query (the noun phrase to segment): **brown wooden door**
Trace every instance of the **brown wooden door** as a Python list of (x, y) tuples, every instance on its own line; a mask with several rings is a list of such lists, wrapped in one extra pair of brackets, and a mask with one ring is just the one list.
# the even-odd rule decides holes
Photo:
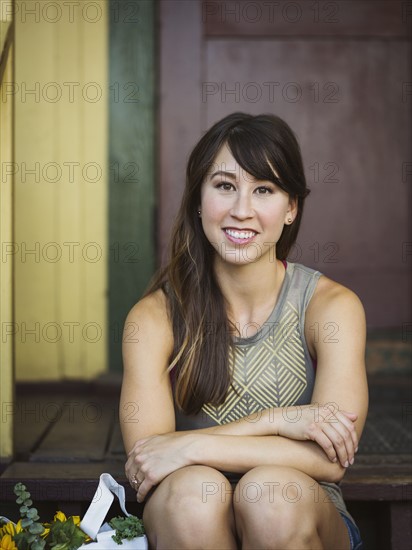
[(160, 41), (159, 164), (159, 249), (163, 256), (184, 183), (185, 162), (194, 143), (211, 124), (233, 111), (243, 111), (253, 114), (272, 112), (284, 118), (295, 131), (301, 144), (307, 178), (311, 191), (299, 237), (290, 259), (317, 269), (357, 292), (365, 305), (369, 327), (410, 327), (410, 271), (412, 252), (410, 225), (410, 192), (412, 176), (410, 123), (412, 95), (410, 23), (412, 19), (410, 2), (364, 1), (300, 2), (161, 0), (159, 4)]

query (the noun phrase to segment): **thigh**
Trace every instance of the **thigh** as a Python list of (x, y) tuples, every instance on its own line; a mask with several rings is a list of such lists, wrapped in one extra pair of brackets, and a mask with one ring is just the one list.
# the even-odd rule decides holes
[[(254, 533), (259, 533), (264, 529), (267, 533), (269, 525), (273, 534), (274, 548), (277, 544), (290, 543), (300, 536), (302, 541), (312, 539), (324, 548), (338, 550), (350, 550), (350, 544), (348, 530), (345, 523), (331, 498), (315, 480), (306, 474), (293, 468), (276, 466), (261, 466), (251, 470), (241, 478), (235, 490), (234, 499), (235, 520), (239, 530), (239, 536), (252, 529)], [(250, 521), (258, 524), (251, 526)], [(241, 521), (245, 524), (244, 530)]]
[(317, 489), (319, 487), (320, 498), (322, 501), (322, 505), (318, 507), (319, 521), (319, 532), (324, 548), (332, 548), (348, 550), (351, 548), (349, 531), (347, 525), (335, 504), (334, 500), (326, 490), (315, 481)]

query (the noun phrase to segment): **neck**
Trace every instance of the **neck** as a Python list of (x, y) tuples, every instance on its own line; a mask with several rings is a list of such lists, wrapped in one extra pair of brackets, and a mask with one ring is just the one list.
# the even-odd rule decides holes
[(279, 260), (252, 263), (245, 265), (236, 265), (221, 261), (220, 257), (215, 257), (215, 261), (214, 268), (216, 277), (228, 306), (228, 316), (236, 319), (243, 318), (247, 318), (251, 319), (263, 308), (273, 308), (278, 296), (285, 274), (285, 269), (283, 263)]

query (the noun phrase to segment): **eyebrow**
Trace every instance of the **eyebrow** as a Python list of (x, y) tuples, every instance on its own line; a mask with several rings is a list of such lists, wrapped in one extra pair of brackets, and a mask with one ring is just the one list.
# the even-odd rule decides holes
[(212, 178), (219, 175), (231, 178), (232, 179), (236, 180), (236, 176), (232, 173), (231, 172), (223, 171), (220, 170), (215, 172), (210, 175), (210, 178)]
[[(215, 172), (210, 175), (210, 179), (211, 179), (216, 176), (224, 176), (229, 178), (233, 180), (237, 179), (235, 175), (231, 172), (219, 170)], [(272, 184), (272, 185), (276, 185), (273, 181), (269, 180), (260, 180), (256, 179), (254, 180), (250, 180), (252, 184), (253, 183), (261, 181), (266, 181)]]

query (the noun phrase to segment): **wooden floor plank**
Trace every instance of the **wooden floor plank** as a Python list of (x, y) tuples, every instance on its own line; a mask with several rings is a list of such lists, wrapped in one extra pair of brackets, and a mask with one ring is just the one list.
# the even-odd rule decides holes
[(15, 459), (20, 460), (27, 460), (38, 444), (50, 428), (61, 416), (63, 407), (64, 397), (60, 396), (54, 397), (43, 394), (26, 395), (19, 398), (16, 402), (14, 413), (14, 435)]
[(113, 409), (111, 401), (90, 399), (81, 396), (66, 402), (62, 413), (58, 422), (54, 423), (46, 437), (30, 457), (30, 462), (66, 462), (71, 463), (76, 462), (103, 461), (109, 440), (113, 423)]

